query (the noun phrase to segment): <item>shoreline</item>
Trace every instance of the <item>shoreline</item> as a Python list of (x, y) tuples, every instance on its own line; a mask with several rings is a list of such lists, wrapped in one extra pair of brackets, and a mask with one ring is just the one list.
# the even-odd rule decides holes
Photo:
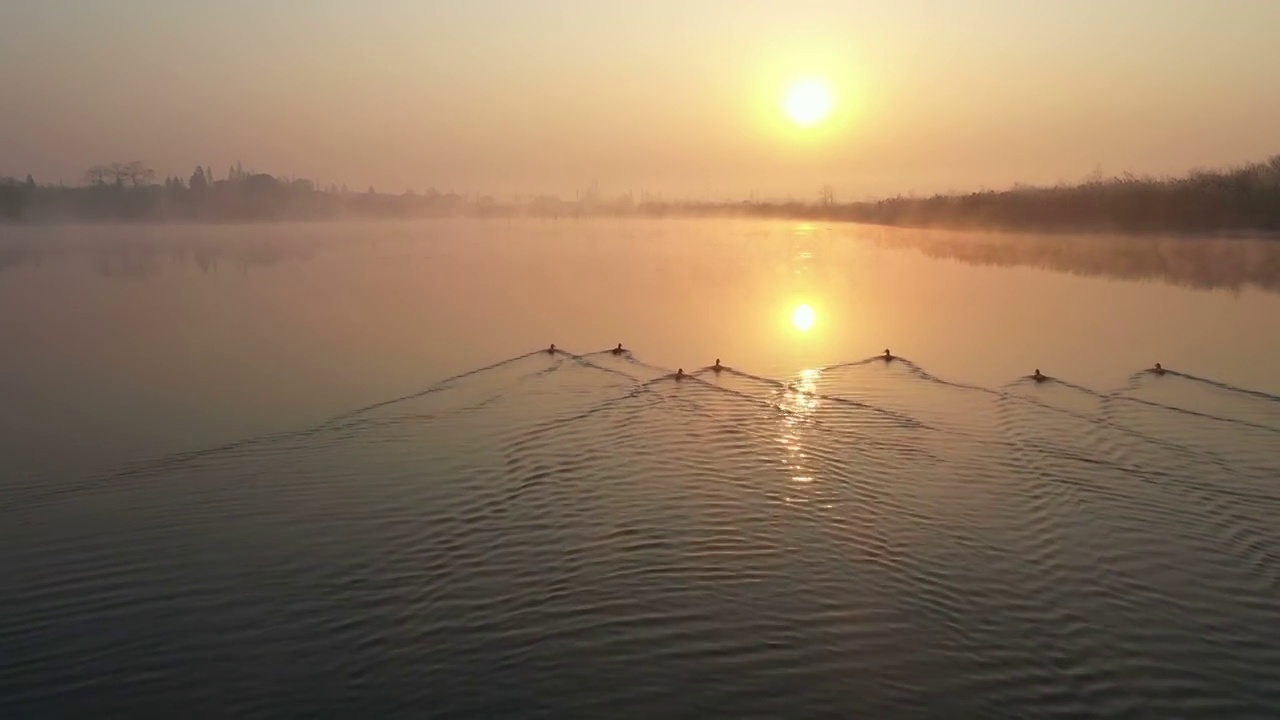
[(371, 215), (347, 214), (327, 217), (205, 218), (159, 217), (129, 218), (70, 218), (0, 219), (0, 228), (22, 228), (100, 226), (138, 227), (189, 226), (285, 226), (334, 225), (350, 223), (385, 224), (445, 221), (515, 221), (572, 222), (602, 220), (740, 220), (822, 222), (908, 230), (961, 233), (967, 232), (1018, 235), (1070, 236), (1076, 235), (1147, 238), (1158, 237), (1189, 239), (1280, 240), (1280, 228), (1224, 226), (1197, 228), (1165, 226), (1130, 228), (1093, 224), (1066, 225), (1056, 224), (988, 224), (936, 221), (891, 222), (850, 216), (817, 208), (806, 211), (789, 208), (773, 208), (751, 211), (712, 207), (701, 207), (645, 212), (589, 212), (553, 214), (524, 212), (513, 208), (507, 212), (397, 215)]

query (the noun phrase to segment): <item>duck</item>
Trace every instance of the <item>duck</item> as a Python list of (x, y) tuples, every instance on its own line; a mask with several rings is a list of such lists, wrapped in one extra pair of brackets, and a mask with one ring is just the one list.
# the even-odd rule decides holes
[(1043, 375), (1038, 367), (1034, 372), (1034, 374), (1030, 377), (1038, 383), (1043, 382), (1048, 379), (1047, 376)]
[(1161, 363), (1156, 362), (1150, 372), (1159, 375), (1164, 375), (1167, 371), (1162, 367)]
[(891, 361), (895, 359), (895, 358), (887, 347), (883, 353), (882, 358), (887, 362)]
[(686, 376), (682, 368), (678, 368), (678, 369), (674, 376), (676, 380), (681, 380)]
[(549, 347), (546, 352), (553, 355), (557, 352), (557, 348), (553, 342)]
[(719, 358), (716, 358), (715, 362), (711, 369), (718, 373), (724, 369)]
[(614, 355), (622, 355), (625, 351), (623, 347), (622, 343), (618, 343), (618, 345), (610, 352)]

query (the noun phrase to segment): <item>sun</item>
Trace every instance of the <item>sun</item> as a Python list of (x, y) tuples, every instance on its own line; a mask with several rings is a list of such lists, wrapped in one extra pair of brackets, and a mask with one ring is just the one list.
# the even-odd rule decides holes
[(802, 304), (796, 307), (792, 315), (792, 322), (796, 329), (802, 332), (807, 332), (816, 324), (816, 314), (813, 308), (807, 304)]
[(832, 94), (824, 85), (814, 81), (805, 81), (792, 86), (787, 93), (784, 102), (784, 110), (793, 121), (802, 127), (813, 127), (825, 120), (830, 114), (834, 105)]

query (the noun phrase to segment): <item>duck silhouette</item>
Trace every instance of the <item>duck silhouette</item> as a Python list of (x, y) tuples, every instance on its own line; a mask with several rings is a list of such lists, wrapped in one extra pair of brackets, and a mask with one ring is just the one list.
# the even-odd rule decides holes
[(625, 351), (623, 347), (622, 343), (618, 343), (618, 345), (610, 352), (614, 355), (622, 355)]
[(712, 370), (718, 373), (724, 369), (719, 358), (716, 358), (714, 365), (712, 366)]
[(1038, 367), (1034, 372), (1034, 374), (1030, 377), (1038, 383), (1043, 382), (1048, 379), (1047, 376), (1043, 375)]
[(1161, 363), (1156, 362), (1150, 372), (1159, 375), (1164, 375), (1167, 371), (1162, 367)]

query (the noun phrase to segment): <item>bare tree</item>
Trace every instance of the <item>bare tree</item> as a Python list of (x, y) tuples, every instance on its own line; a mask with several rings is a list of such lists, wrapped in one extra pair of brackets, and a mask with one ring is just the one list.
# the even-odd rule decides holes
[(833, 206), (835, 202), (834, 188), (829, 184), (827, 185), (823, 185), (820, 192), (820, 201), (822, 206), (829, 208)]
[(156, 174), (154, 170), (143, 163), (139, 161), (133, 161), (124, 164), (121, 170), (124, 177), (128, 179), (131, 186), (136, 188), (140, 186), (149, 184), (155, 178)]
[(87, 184), (97, 186), (103, 185), (108, 177), (112, 175), (111, 169), (107, 165), (100, 164), (90, 167), (85, 174), (85, 179)]

